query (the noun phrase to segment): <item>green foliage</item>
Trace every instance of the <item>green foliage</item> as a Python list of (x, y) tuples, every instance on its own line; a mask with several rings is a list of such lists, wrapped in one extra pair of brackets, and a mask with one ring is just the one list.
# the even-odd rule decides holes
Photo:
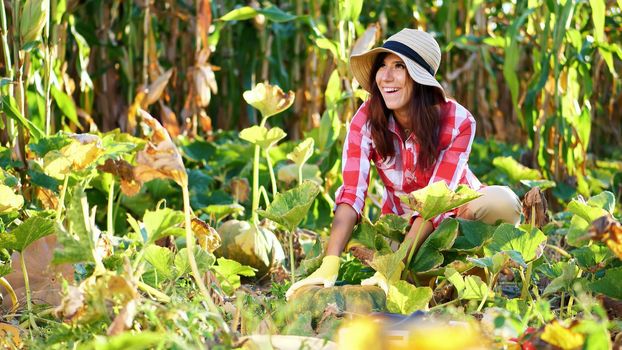
[(291, 232), (297, 227), (307, 215), (309, 209), (315, 198), (319, 193), (319, 188), (314, 182), (306, 181), (295, 188), (282, 193), (278, 193), (270, 205), (266, 210), (258, 210), (259, 214), (268, 218), (280, 224), (285, 227)]
[(480, 300), (488, 297), (489, 290), (486, 284), (477, 276), (462, 276), (455, 269), (449, 268), (445, 272), (446, 279), (453, 284), (457, 291), (459, 299), (470, 300)]
[(417, 212), (426, 220), (430, 220), (436, 216), (456, 208), (482, 195), (464, 185), (459, 185), (455, 191), (450, 190), (444, 181), (440, 181), (413, 192), (407, 196), (402, 196), (401, 200), (407, 203), (412, 210)]
[(41, 238), (54, 233), (55, 231), (55, 225), (53, 220), (35, 216), (26, 220), (16, 228), (13, 230), (0, 235), (0, 248), (15, 250), (21, 252), (32, 243)]
[(458, 221), (454, 219), (445, 219), (426, 240), (419, 249), (414, 259), (411, 263), (410, 269), (416, 272), (423, 272), (428, 271), (439, 266), (443, 263), (444, 259), (442, 252), (451, 248), (455, 241), (458, 233)]
[(490, 256), (497, 252), (513, 250), (521, 254), (525, 261), (530, 261), (535, 259), (542, 254), (542, 249), (541, 245), (545, 243), (548, 238), (539, 229), (526, 225), (517, 228), (512, 225), (503, 223), (495, 231), (489, 244), (484, 247), (484, 252), (486, 256)]
[(432, 299), (433, 293), (432, 289), (428, 287), (420, 287), (418, 288), (405, 281), (398, 281), (397, 283), (393, 284), (389, 287), (389, 293), (387, 297), (387, 308), (390, 312), (399, 313), (406, 315), (408, 315), (416, 311), (426, 309), (429, 302)]
[(603, 294), (616, 299), (622, 300), (622, 291), (619, 287), (619, 282), (622, 277), (622, 267), (617, 267), (606, 270), (604, 277), (600, 278), (593, 282), (589, 283), (589, 289), (594, 292)]
[(236, 261), (227, 259), (222, 257), (217, 260), (218, 264), (212, 267), (214, 270), (224, 292), (228, 295), (233, 295), (234, 291), (241, 286), (240, 276), (250, 277), (255, 276), (255, 269), (241, 264)]

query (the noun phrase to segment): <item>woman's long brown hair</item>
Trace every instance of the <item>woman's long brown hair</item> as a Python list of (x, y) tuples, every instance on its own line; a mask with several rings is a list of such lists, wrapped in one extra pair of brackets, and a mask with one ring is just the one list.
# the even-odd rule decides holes
[[(417, 163), (417, 169), (421, 171), (427, 170), (434, 165), (438, 154), (438, 150), (440, 119), (440, 111), (438, 104), (443, 101), (443, 95), (439, 89), (413, 82), (412, 94), (408, 108), (411, 117), (409, 129), (414, 133), (415, 140), (419, 147)], [(388, 121), (391, 111), (387, 107), (376, 83), (376, 74), (387, 54), (382, 53), (376, 56), (369, 79), (372, 83), (372, 89), (369, 104), (369, 120), (372, 138), (377, 151), (383, 160), (396, 156), (391, 132), (388, 128)]]

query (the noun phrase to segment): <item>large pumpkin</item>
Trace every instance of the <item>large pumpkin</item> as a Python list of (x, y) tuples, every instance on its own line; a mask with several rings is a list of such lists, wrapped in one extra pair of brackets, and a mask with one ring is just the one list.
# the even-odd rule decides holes
[(214, 253), (218, 256), (222, 256), (228, 259), (234, 260), (244, 265), (248, 265), (258, 270), (257, 276), (261, 277), (267, 274), (272, 266), (280, 263), (284, 260), (285, 256), (282, 246), (273, 232), (264, 227), (252, 225), (248, 221), (230, 220), (221, 225), (217, 231), (221, 238), (222, 244)]
[(320, 320), (326, 308), (330, 304), (335, 304), (339, 310), (353, 314), (368, 314), (372, 312), (381, 312), (386, 311), (386, 296), (382, 289), (376, 286), (347, 285), (325, 288), (320, 285), (313, 285), (300, 288), (293, 294), (288, 303), (289, 304), (287, 318), (294, 319), (303, 312), (309, 312), (311, 313), (314, 324)]

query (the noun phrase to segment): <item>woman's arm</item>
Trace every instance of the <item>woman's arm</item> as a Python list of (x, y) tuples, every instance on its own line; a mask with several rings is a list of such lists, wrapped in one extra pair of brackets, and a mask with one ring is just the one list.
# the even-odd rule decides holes
[(329, 240), (326, 251), (326, 255), (334, 255), (339, 256), (349, 240), (352, 233), (353, 229), (357, 222), (358, 216), (355, 210), (349, 204), (341, 204), (337, 206), (331, 229)]
[(412, 247), (408, 250), (415, 249), (415, 254), (421, 245), (434, 230), (433, 224), (429, 221), (424, 221), (422, 217), (417, 217), (414, 221), (409, 231), (405, 236), (404, 241), (411, 239), (415, 239), (418, 231), (423, 224), (423, 228), (417, 240), (417, 242), (413, 242)]

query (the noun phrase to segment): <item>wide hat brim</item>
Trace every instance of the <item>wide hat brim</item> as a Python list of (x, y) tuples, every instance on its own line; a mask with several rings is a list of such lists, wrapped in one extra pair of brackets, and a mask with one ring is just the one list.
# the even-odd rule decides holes
[(400, 53), (394, 51), (383, 47), (377, 47), (366, 52), (359, 54), (352, 55), (350, 58), (350, 68), (355, 78), (362, 88), (371, 94), (372, 83), (370, 75), (372, 70), (373, 64), (378, 54), (385, 52), (395, 54), (400, 57), (405, 64), (411, 78), (416, 82), (420, 84), (435, 87), (441, 90), (441, 91), (445, 97), (445, 92), (443, 88), (433, 75), (421, 66), (409, 58)]

